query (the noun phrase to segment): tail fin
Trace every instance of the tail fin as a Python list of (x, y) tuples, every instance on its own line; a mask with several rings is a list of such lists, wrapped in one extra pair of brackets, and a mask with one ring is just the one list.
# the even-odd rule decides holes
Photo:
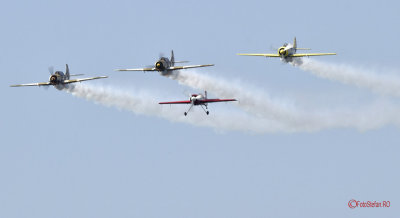
[(186, 63), (190, 61), (175, 61), (173, 49), (171, 52), (171, 57), (170, 61), (171, 61), (173, 67), (175, 64), (176, 63)]
[(296, 37), (294, 37), (293, 48), (296, 49), (297, 49), (297, 46)]
[(296, 50), (312, 50), (309, 48), (297, 48), (296, 36), (294, 39), (293, 48)]
[(170, 60), (172, 64), (173, 67), (175, 63), (174, 53), (172, 49), (171, 52), (171, 59)]
[(70, 79), (70, 76), (68, 64), (66, 64), (66, 71), (65, 76), (66, 74), (67, 79)]
[(207, 99), (207, 91), (205, 89), (205, 99)]

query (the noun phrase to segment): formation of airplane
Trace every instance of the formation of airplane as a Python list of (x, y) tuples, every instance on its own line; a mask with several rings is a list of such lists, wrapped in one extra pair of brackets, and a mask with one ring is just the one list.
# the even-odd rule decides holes
[(308, 48), (297, 48), (297, 44), (296, 39), (295, 37), (294, 40), (293, 44), (287, 43), (283, 44), (283, 46), (278, 49), (276, 54), (272, 54), (252, 53), (240, 53), (236, 55), (251, 56), (257, 56), (272, 57), (276, 57), (281, 58), (282, 61), (287, 62), (292, 62), (293, 58), (304, 57), (315, 56), (336, 55), (336, 53), (297, 53), (297, 50), (312, 50)]
[(208, 107), (208, 103), (228, 102), (231, 101), (238, 101), (235, 99), (211, 99), (207, 98), (207, 91), (205, 91), (204, 95), (200, 94), (192, 94), (189, 99), (190, 100), (179, 101), (165, 102), (161, 102), (158, 104), (190, 104), (190, 106), (187, 112), (183, 112), (186, 117), (187, 115), (194, 105), (195, 106), (201, 106), (201, 107), (205, 112), (208, 116), (209, 114)]
[[(61, 71), (57, 71), (53, 74), (53, 69), (49, 67), (50, 74), (49, 81), (47, 82), (12, 85), (10, 87), (33, 86), (54, 86), (56, 89), (61, 90), (67, 88), (69, 84), (78, 82), (107, 78), (107, 76), (102, 76), (77, 79), (69, 79), (73, 76), (80, 76), (84, 74), (77, 74), (73, 75), (69, 73), (69, 68), (66, 63), (66, 70), (65, 74)], [(214, 66), (213, 64), (179, 66), (175, 66), (176, 63), (185, 63), (188, 61), (175, 61), (174, 54), (171, 50), (171, 58), (162, 57), (155, 63), (153, 67), (133, 69), (116, 69), (116, 71), (157, 71), (161, 73), (161, 75), (169, 75), (172, 71), (194, 68)], [(306, 53), (298, 54), (296, 50), (311, 50), (306, 48), (297, 48), (296, 38), (294, 38), (293, 44), (286, 43), (278, 49), (277, 54), (239, 54), (237, 55), (274, 57), (280, 57), (285, 62), (291, 62), (294, 58), (314, 56), (332, 55), (336, 55), (336, 53)], [(208, 104), (211, 103), (238, 101), (235, 99), (207, 99), (207, 91), (203, 94), (192, 94), (188, 100), (167, 102), (159, 102), (159, 104), (190, 104), (189, 109), (183, 114), (186, 116), (194, 106), (200, 106), (208, 116), (209, 113), (208, 108)]]
[(102, 76), (86, 78), (76, 79), (70, 79), (70, 77), (75, 76), (80, 76), (84, 74), (79, 74), (71, 75), (69, 72), (69, 68), (67, 63), (66, 66), (66, 70), (65, 74), (61, 71), (56, 71), (54, 74), (52, 68), (49, 68), (50, 73), (49, 82), (31, 83), (25, 84), (11, 85), (11, 87), (33, 86), (54, 86), (56, 89), (61, 90), (67, 88), (68, 88), (68, 84), (85, 81), (92, 80), (100, 79), (105, 78), (109, 78), (106, 76)]
[(163, 75), (169, 75), (172, 71), (185, 69), (196, 68), (214, 66), (214, 64), (197, 65), (179, 66), (175, 66), (176, 63), (185, 63), (189, 61), (175, 61), (173, 49), (171, 52), (171, 58), (169, 59), (166, 57), (159, 57), (161, 58), (155, 62), (154, 67), (145, 68), (131, 69), (117, 69), (114, 71), (157, 71), (161, 73)]

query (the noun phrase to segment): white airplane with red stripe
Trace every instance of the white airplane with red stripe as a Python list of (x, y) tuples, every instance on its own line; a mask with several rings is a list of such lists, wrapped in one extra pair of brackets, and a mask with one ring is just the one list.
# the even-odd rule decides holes
[(208, 103), (228, 102), (231, 101), (238, 101), (235, 99), (208, 99), (207, 96), (207, 91), (205, 91), (204, 95), (200, 94), (192, 94), (189, 99), (190, 100), (182, 101), (162, 102), (158, 103), (161, 104), (190, 104), (190, 106), (187, 112), (184, 112), (185, 117), (186, 116), (192, 108), (194, 106), (201, 106), (204, 111), (205, 111), (208, 116), (209, 114), (208, 107)]

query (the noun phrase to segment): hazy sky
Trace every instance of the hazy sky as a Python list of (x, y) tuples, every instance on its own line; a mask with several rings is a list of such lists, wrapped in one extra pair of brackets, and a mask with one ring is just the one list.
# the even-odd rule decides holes
[[(395, 1), (141, 1), (7, 1), (0, 4), (1, 45), (0, 56), (0, 96), (3, 100), (0, 116), (0, 217), (61, 217), (333, 217), (399, 217), (400, 176), (398, 172), (400, 148), (399, 129), (397, 119), (398, 97), (380, 93), (365, 87), (319, 77), (275, 59), (236, 56), (240, 52), (277, 52), (271, 49), (297, 38), (298, 47), (311, 47), (311, 52), (337, 52), (338, 56), (316, 57), (311, 60), (371, 70), (380, 78), (390, 74), (400, 78), (399, 52), (400, 48), (399, 12), (400, 4)], [(295, 132), (280, 130), (260, 133), (203, 126), (180, 122), (187, 106), (161, 106), (163, 114), (139, 114), (112, 106), (108, 107), (76, 97), (64, 91), (34, 87), (10, 88), (11, 84), (48, 81), (48, 66), (64, 71), (67, 62), (73, 74), (83, 73), (87, 76), (108, 75), (109, 79), (81, 83), (142, 97), (149, 102), (185, 100), (188, 93), (204, 92), (180, 84), (157, 73), (116, 72), (112, 69), (142, 67), (153, 64), (161, 53), (168, 56), (172, 48), (177, 60), (190, 60), (192, 64), (215, 64), (215, 66), (196, 70), (197, 74), (210, 76), (241, 90), (236, 96), (256, 97), (263, 104), (266, 96), (273, 102), (313, 114), (344, 111), (345, 117), (330, 116), (332, 122), (342, 122), (349, 125), (335, 125), (313, 130), (301, 130), (307, 117), (301, 115)], [(239, 103), (210, 105), (210, 117), (196, 107), (187, 119), (202, 122), (236, 123), (246, 111), (239, 107)], [(391, 201), (391, 208), (349, 208), (348, 203), (352, 198), (361, 201)], [(390, 119), (366, 130), (354, 127), (353, 118), (366, 126), (382, 119)], [(163, 117), (164, 113), (178, 116), (175, 122)], [(240, 126), (248, 127), (251, 122), (242, 122)], [(210, 97), (221, 97), (210, 91)]]

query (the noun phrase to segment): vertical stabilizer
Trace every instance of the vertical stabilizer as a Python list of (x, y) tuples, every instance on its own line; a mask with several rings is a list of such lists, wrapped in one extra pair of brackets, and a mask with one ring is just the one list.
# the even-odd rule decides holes
[(66, 73), (65, 74), (67, 79), (70, 79), (70, 76), (68, 64), (66, 64)]
[(205, 89), (205, 99), (207, 99), (207, 91)]
[(174, 53), (172, 49), (171, 51), (171, 59), (170, 60), (173, 67), (175, 63)]
[(297, 49), (297, 46), (296, 37), (294, 37), (293, 48), (296, 49)]

